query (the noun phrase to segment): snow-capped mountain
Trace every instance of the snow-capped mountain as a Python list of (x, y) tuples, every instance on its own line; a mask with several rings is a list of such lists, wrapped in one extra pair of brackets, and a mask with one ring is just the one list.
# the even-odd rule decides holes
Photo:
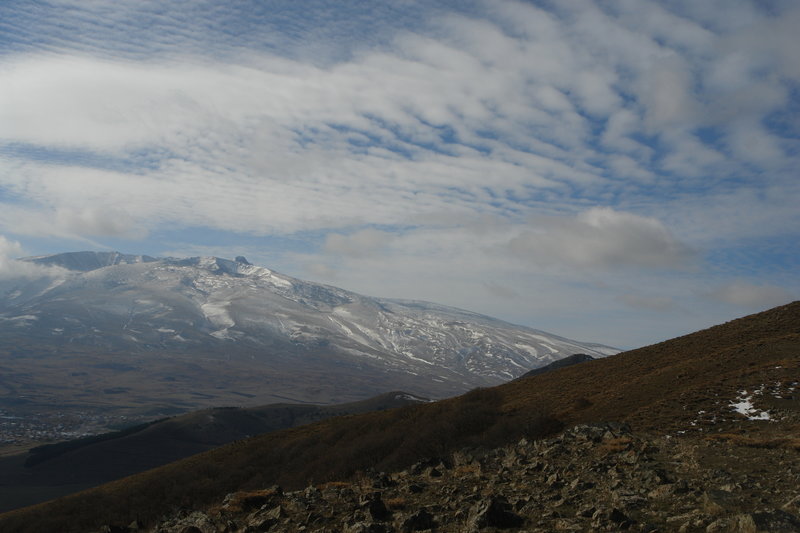
[(124, 255), (117, 253), (78, 252), (23, 259), (47, 270), (47, 277), (6, 287), (0, 302), (0, 330), (66, 347), (91, 346), (115, 352), (158, 353), (248, 354), (249, 359), (301, 369), (351, 365), (353, 375), (361, 368), (412, 377), (426, 386), (416, 389), (431, 395), (456, 393), (477, 386), (493, 385), (577, 352), (602, 357), (619, 351), (602, 345), (581, 343), (462, 310), (425, 302), (372, 298), (330, 286), (299, 280), (250, 263), (241, 256), (234, 261), (207, 256), (182, 259)]

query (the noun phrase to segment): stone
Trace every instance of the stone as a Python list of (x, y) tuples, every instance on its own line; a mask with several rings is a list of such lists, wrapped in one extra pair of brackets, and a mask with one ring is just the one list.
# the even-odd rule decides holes
[(511, 510), (511, 506), (505, 497), (500, 496), (496, 496), (478, 503), (471, 509), (468, 521), (468, 529), (472, 530), (476, 530), (488, 527), (501, 528), (501, 529), (519, 527), (524, 523), (524, 519)]
[(388, 533), (389, 530), (387, 528), (384, 524), (374, 523), (360, 522), (356, 522), (356, 523), (346, 527), (345, 526), (344, 533)]
[(711, 489), (704, 492), (702, 499), (703, 509), (705, 512), (713, 516), (721, 516), (736, 510), (739, 504), (733, 494), (727, 491), (715, 489)]
[(755, 533), (765, 532), (774, 533), (790, 533), (800, 532), (800, 520), (797, 516), (782, 510), (773, 510), (764, 512), (757, 512), (750, 515), (755, 525)]
[(434, 528), (436, 525), (434, 518), (425, 508), (423, 508), (407, 517), (402, 524), (402, 531), (408, 533), (408, 532), (425, 530)]
[(387, 520), (391, 517), (391, 513), (381, 498), (380, 494), (378, 493), (370, 499), (366, 504), (366, 508), (370, 516), (373, 520), (381, 522)]

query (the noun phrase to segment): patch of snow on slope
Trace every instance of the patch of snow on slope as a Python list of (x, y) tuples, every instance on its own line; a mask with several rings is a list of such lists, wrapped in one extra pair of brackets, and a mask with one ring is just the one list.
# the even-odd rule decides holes
[(734, 400), (730, 404), (731, 409), (743, 415), (749, 420), (770, 420), (770, 414), (766, 411), (760, 411), (754, 407), (752, 400), (752, 396), (748, 395), (746, 390), (739, 391), (739, 396), (738, 400)]
[(219, 329), (209, 334), (219, 339), (229, 338), (228, 329), (234, 326), (235, 322), (230, 315), (227, 308), (230, 302), (207, 302), (200, 306), (203, 313), (210, 322)]
[(430, 403), (435, 400), (426, 399), (422, 398), (406, 393), (402, 394), (398, 394), (394, 396), (396, 400), (405, 400), (426, 403)]

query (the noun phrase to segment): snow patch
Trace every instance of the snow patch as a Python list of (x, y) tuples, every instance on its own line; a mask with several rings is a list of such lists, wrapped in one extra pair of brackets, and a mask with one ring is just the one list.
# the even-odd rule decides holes
[(398, 394), (394, 396), (396, 400), (403, 400), (414, 401), (424, 403), (428, 403), (434, 401), (427, 399), (422, 398), (406, 393), (402, 394)]
[[(732, 410), (739, 413), (744, 416), (749, 420), (771, 420), (769, 413), (766, 411), (760, 411), (754, 407), (752, 400), (752, 396), (748, 394), (746, 390), (739, 391), (739, 397), (737, 400), (731, 401), (730, 406)], [(763, 391), (763, 385), (761, 390)]]

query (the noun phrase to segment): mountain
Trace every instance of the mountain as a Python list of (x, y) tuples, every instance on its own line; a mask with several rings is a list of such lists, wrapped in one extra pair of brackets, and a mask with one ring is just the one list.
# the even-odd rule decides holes
[(169, 408), (186, 409), (235, 403), (262, 404), (288, 400), (327, 403), (353, 401), (398, 389), (429, 397), (451, 396), (478, 386), (495, 385), (573, 353), (588, 353), (600, 358), (618, 351), (605, 346), (578, 342), (470, 312), (430, 303), (367, 297), (338, 288), (299, 280), (250, 263), (243, 256), (234, 261), (212, 257), (180, 259), (91, 252), (79, 252), (28, 258), (24, 260), (40, 277), (0, 287), (0, 355), (6, 354), (2, 386), (15, 401), (82, 406), (137, 406), (153, 415), (170, 414)]
[[(275, 526), (274, 531), (315, 530), (418, 530), (434, 521), (445, 531), (463, 531), (469, 517), (518, 515), (524, 520), (506, 525), (516, 530), (755, 531), (792, 531), (800, 508), (800, 441), (797, 437), (800, 426), (800, 301), (651, 346), (571, 366), (432, 403), (367, 414), (335, 418), (247, 439), (62, 499), (0, 515), (0, 529), (10, 532), (98, 530), (104, 525), (126, 526), (135, 520), (148, 531), (195, 531), (217, 531), (216, 522), (232, 530)], [(369, 503), (383, 494), (392, 516), (374, 517), (380, 506)], [(338, 525), (329, 524), (334, 514), (348, 513)]]
[(333, 417), (383, 410), (429, 402), (399, 390), (358, 402), (326, 406), (288, 403), (244, 408), (231, 407), (206, 409), (148, 423), (110, 433), (39, 446), (25, 453), (0, 457), (0, 512), (45, 501), (153, 468), (241, 439)]

